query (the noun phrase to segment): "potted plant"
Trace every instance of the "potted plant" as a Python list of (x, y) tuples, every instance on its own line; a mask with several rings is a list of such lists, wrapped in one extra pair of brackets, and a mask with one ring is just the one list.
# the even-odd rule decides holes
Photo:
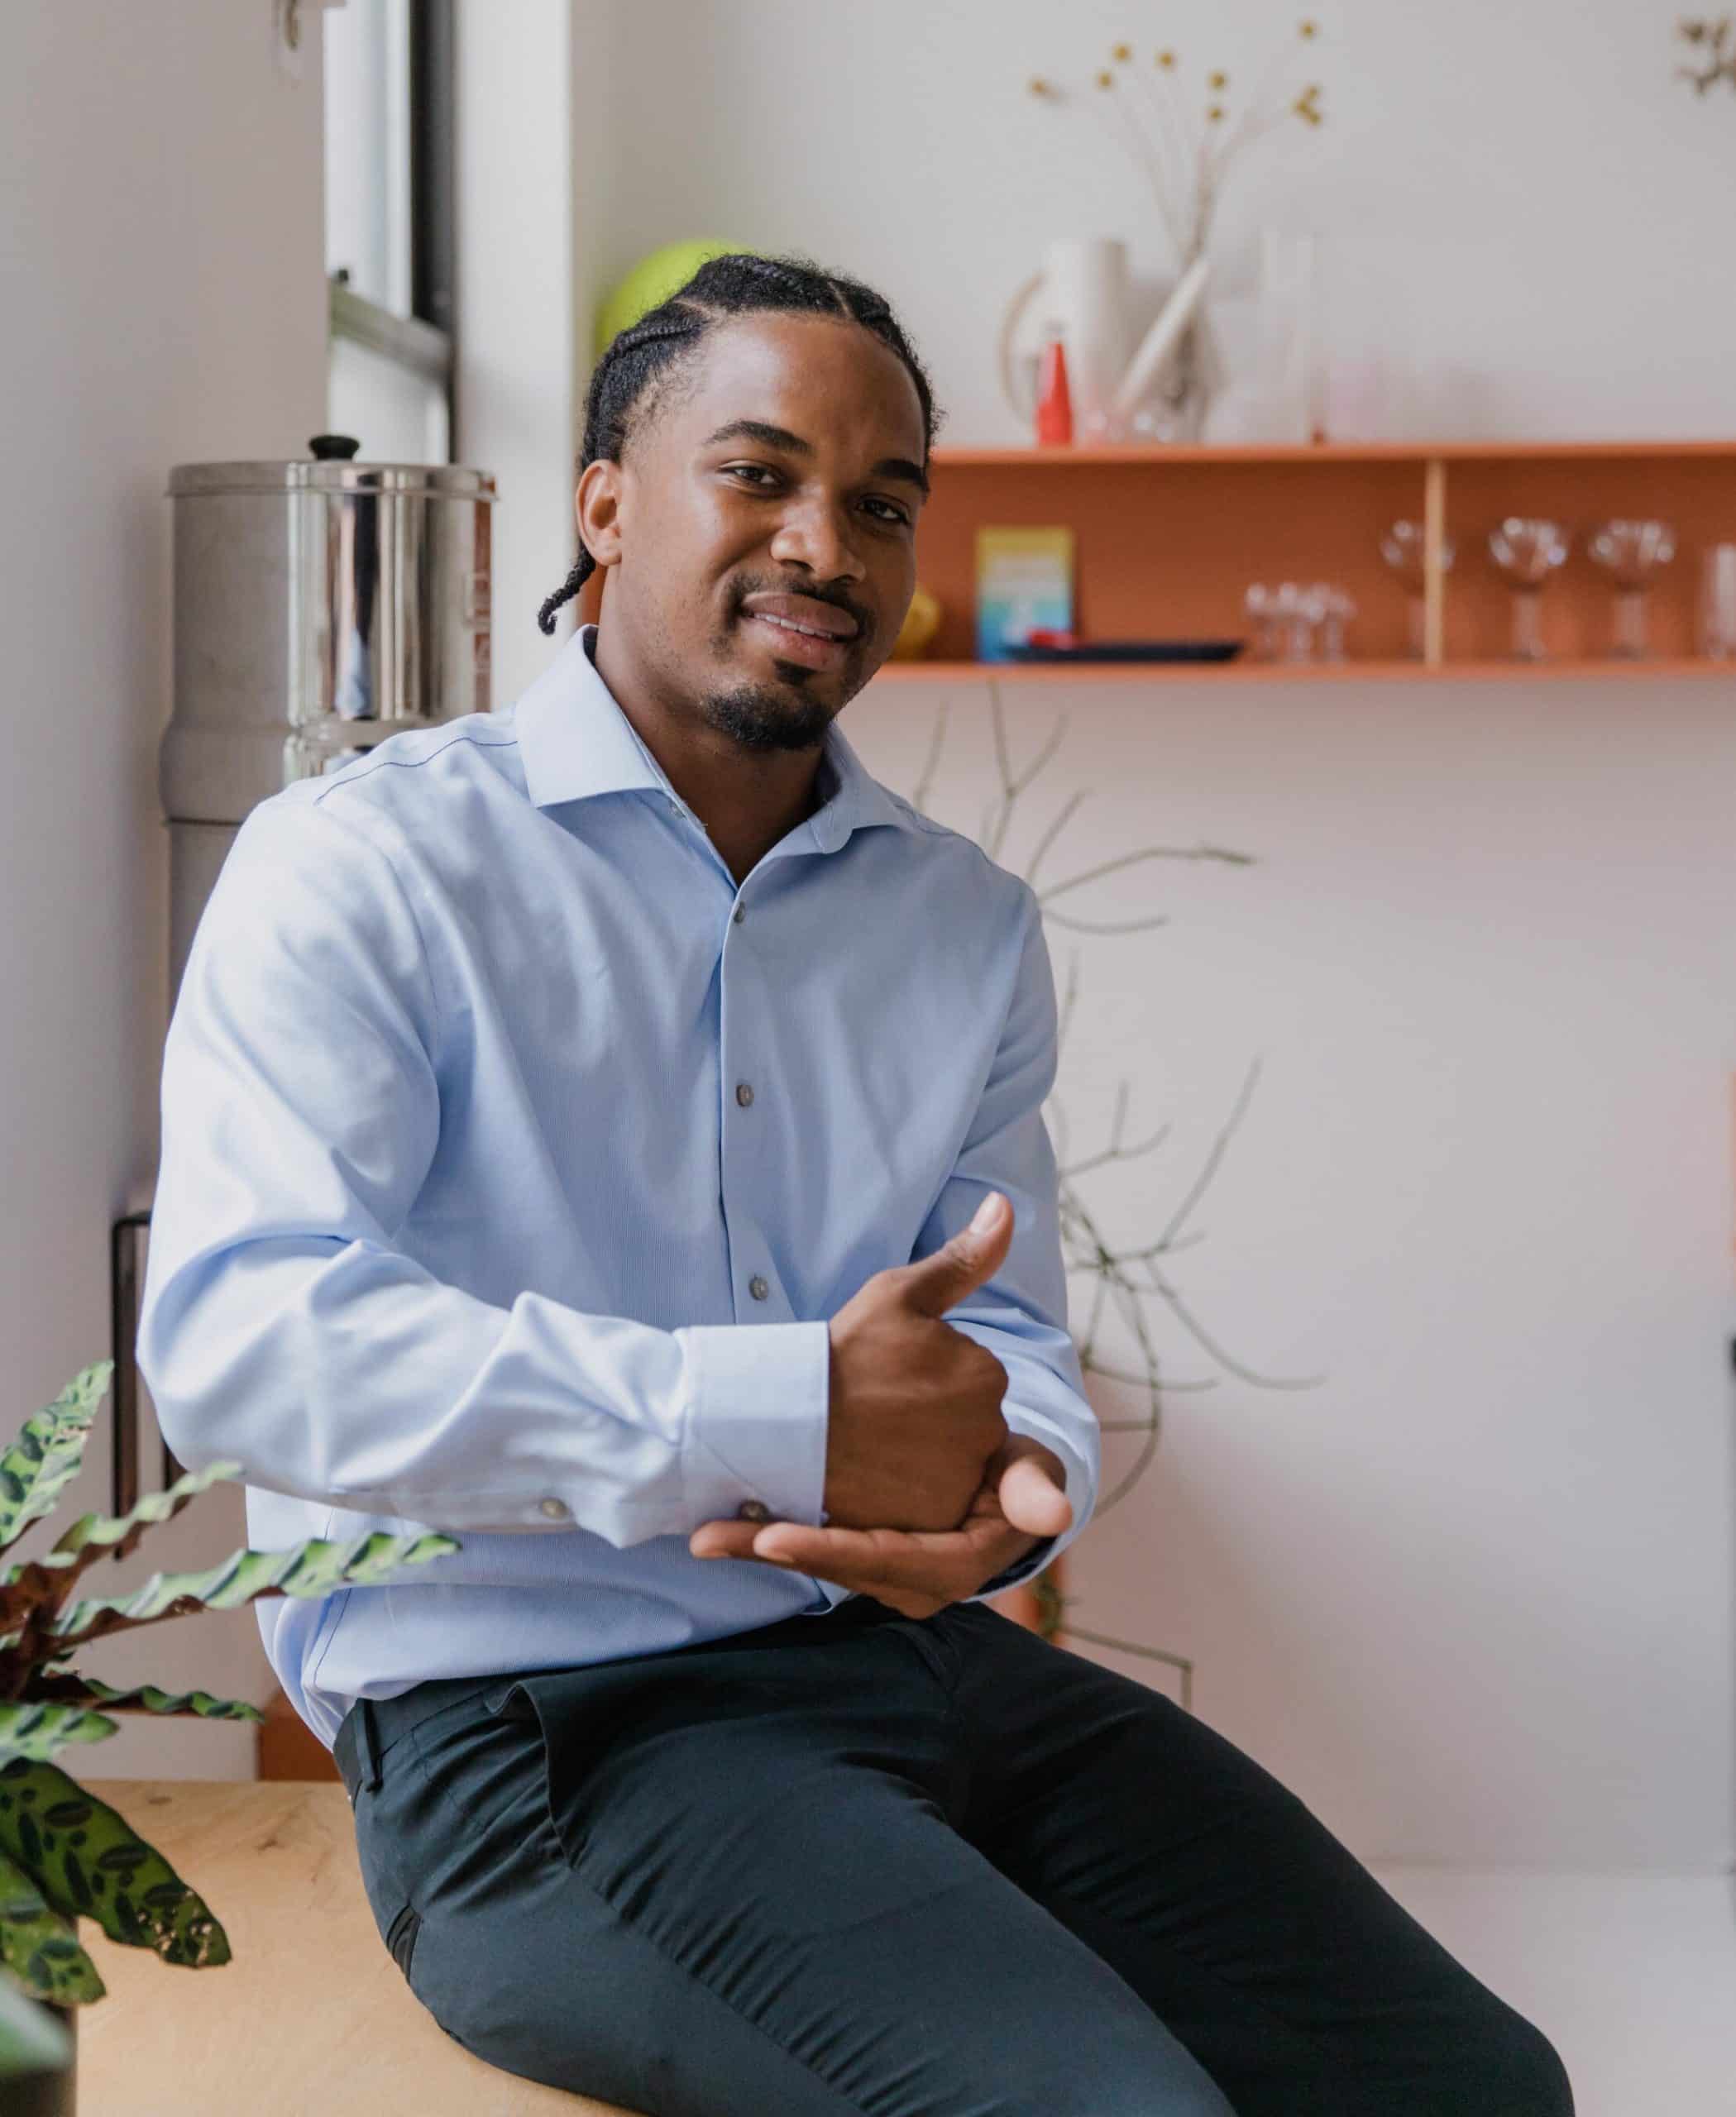
[[(117, 1814), (52, 1761), (60, 1747), (112, 1737), (119, 1711), (260, 1720), (252, 1704), (195, 1690), (177, 1696), (146, 1682), (122, 1689), (62, 1665), (88, 1640), (203, 1609), (229, 1609), (265, 1594), (323, 1597), (345, 1584), (378, 1584), (387, 1573), (461, 1549), (456, 1539), (431, 1531), (402, 1537), (377, 1532), (342, 1545), (314, 1539), (284, 1551), (240, 1550), (205, 1572), (155, 1575), (117, 1597), (72, 1600), (80, 1575), (100, 1557), (127, 1558), (150, 1525), (175, 1517), (207, 1487), (242, 1474), (240, 1463), (219, 1462), (146, 1497), (123, 1518), (81, 1515), (41, 1557), (0, 1568), (0, 2104), (11, 2117), (71, 2117), (74, 2103), (77, 2009), (103, 1996), (106, 1988), (79, 1938), (78, 1920), (92, 1919), (112, 1941), (153, 1950), (168, 1964), (192, 1969), (222, 1966), (232, 1955), (222, 1927), (194, 1890)], [(86, 1438), (112, 1377), (112, 1361), (88, 1366), (53, 1403), (28, 1420), (0, 1459), (0, 1559), (33, 1522), (46, 1517), (81, 1465)]]

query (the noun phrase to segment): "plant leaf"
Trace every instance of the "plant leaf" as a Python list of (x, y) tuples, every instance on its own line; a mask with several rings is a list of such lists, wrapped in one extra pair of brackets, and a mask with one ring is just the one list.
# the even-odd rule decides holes
[(91, 1512), (78, 1518), (39, 1560), (15, 1565), (0, 1577), (0, 1626), (18, 1627), (45, 1604), (58, 1607), (89, 1565), (107, 1551), (118, 1561), (129, 1555), (141, 1539), (144, 1526), (176, 1516), (200, 1493), (216, 1484), (242, 1474), (245, 1467), (238, 1462), (220, 1462), (184, 1476), (168, 1489), (148, 1494), (125, 1517), (105, 1517)]
[(113, 1554), (117, 1560), (127, 1556), (141, 1538), (132, 1532), (178, 1515), (196, 1495), (218, 1483), (242, 1476), (245, 1466), (238, 1461), (221, 1461), (184, 1474), (168, 1489), (147, 1494), (123, 1517), (108, 1517), (89, 1512), (77, 1518), (51, 1546), (52, 1554), (89, 1562), (114, 1546), (123, 1546)]
[(0, 1766), (0, 1850), (19, 1865), (54, 1909), (65, 1918), (91, 1917), (115, 1942), (152, 1949), (165, 1963), (189, 1967), (212, 1967), (231, 1960), (227, 1935), (203, 1900), (120, 1814), (52, 1763), (14, 1756)]
[[(52, 1703), (77, 1706), (95, 1700), (116, 1711), (147, 1712), (161, 1715), (192, 1714), (208, 1718), (264, 1721), (265, 1714), (256, 1707), (245, 1700), (220, 1699), (200, 1689), (175, 1694), (148, 1682), (120, 1689), (95, 1677), (69, 1671), (60, 1675), (40, 1675), (31, 1683), (31, 1703)], [(3, 1725), (0, 1723), (0, 1755), (7, 1747)]]
[(80, 1468), (85, 1440), (98, 1407), (110, 1383), (114, 1362), (103, 1360), (83, 1369), (50, 1405), (26, 1421), (17, 1438), (0, 1455), (0, 1551), (9, 1546), (31, 1522), (49, 1512), (62, 1489)]
[[(128, 1595), (79, 1601), (56, 1613), (39, 1634), (63, 1642), (38, 1659), (62, 1659), (85, 1641), (136, 1626), (205, 1609), (227, 1609), (241, 1606), (259, 1595), (279, 1592), (316, 1599), (345, 1584), (376, 1584), (404, 1565), (423, 1563), (461, 1549), (458, 1541), (436, 1531), (399, 1536), (380, 1531), (341, 1544), (313, 1538), (291, 1550), (262, 1551), (243, 1549), (203, 1572), (154, 1575)], [(0, 1639), (0, 1651), (15, 1643), (15, 1636)]]
[(117, 1723), (103, 1713), (88, 1711), (77, 1703), (46, 1702), (33, 1699), (0, 1703), (0, 1765), (14, 1756), (47, 1762), (54, 1751), (69, 1743), (98, 1742), (120, 1732)]
[(31, 1996), (65, 2006), (86, 2004), (105, 1995), (107, 1989), (95, 1966), (77, 1938), (76, 1926), (51, 1909), (32, 1880), (17, 1862), (0, 1854), (0, 1959)]
[(65, 2025), (24, 1991), (12, 1977), (0, 1971), (0, 2079), (42, 2072), (67, 2071), (74, 2062), (74, 2040)]
[[(28, 1624), (40, 1608), (57, 1606), (64, 1599), (65, 1588), (77, 1576), (71, 1570), (77, 1562), (68, 1556), (48, 1553), (37, 1560), (22, 1562), (8, 1569), (0, 1585), (0, 1623), (16, 1627)], [(65, 1571), (65, 1580), (56, 1576)]]

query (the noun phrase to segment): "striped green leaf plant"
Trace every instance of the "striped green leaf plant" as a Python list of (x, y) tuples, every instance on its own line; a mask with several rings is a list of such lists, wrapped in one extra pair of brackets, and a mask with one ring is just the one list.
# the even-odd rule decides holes
[[(146, 1681), (121, 1689), (65, 1665), (89, 1640), (203, 1610), (227, 1610), (272, 1594), (321, 1598), (347, 1584), (380, 1584), (390, 1573), (461, 1549), (445, 1534), (371, 1535), (342, 1544), (313, 1538), (286, 1551), (239, 1551), (203, 1572), (155, 1575), (115, 1597), (75, 1598), (81, 1575), (100, 1557), (127, 1558), (151, 1525), (172, 1518), (210, 1486), (242, 1475), (243, 1465), (226, 1460), (182, 1477), (118, 1518), (84, 1513), (39, 1558), (0, 1566), (0, 2078), (52, 2070), (71, 2062), (70, 2009), (103, 1997), (106, 1987), (79, 1938), (79, 1919), (91, 1919), (112, 1941), (150, 1949), (176, 1967), (210, 1968), (231, 1960), (224, 1929), (196, 1891), (121, 1815), (55, 1761), (61, 1748), (99, 1742), (118, 1732), (117, 1713), (261, 1721), (253, 1704), (196, 1690), (174, 1694)], [(79, 1469), (93, 1418), (112, 1380), (112, 1360), (88, 1365), (0, 1452), (0, 1560), (53, 1506)]]

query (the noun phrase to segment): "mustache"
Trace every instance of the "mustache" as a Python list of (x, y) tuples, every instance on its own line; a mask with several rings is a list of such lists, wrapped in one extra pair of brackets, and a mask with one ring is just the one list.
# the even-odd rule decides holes
[(748, 597), (757, 594), (794, 595), (831, 606), (851, 617), (858, 627), (856, 642), (867, 638), (873, 628), (870, 613), (853, 599), (835, 590), (802, 583), (785, 581), (769, 578), (753, 578), (738, 583), (733, 614), (738, 616)]

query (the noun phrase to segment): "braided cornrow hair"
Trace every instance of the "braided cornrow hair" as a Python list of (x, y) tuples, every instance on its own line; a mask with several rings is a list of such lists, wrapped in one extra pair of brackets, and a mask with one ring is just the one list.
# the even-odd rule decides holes
[[(904, 364), (916, 389), (924, 419), (924, 468), (940, 418), (925, 371), (884, 298), (854, 279), (826, 271), (806, 258), (729, 252), (707, 260), (677, 292), (612, 340), (592, 374), (587, 397), (586, 426), (576, 471), (599, 459), (617, 461), (635, 423), (654, 412), (672, 375), (690, 359), (714, 324), (733, 316), (759, 311), (832, 314), (853, 319), (878, 337)], [(544, 635), (554, 633), (557, 610), (581, 590), (596, 564), (581, 542), (576, 560), (562, 585), (541, 605), (537, 622)]]

